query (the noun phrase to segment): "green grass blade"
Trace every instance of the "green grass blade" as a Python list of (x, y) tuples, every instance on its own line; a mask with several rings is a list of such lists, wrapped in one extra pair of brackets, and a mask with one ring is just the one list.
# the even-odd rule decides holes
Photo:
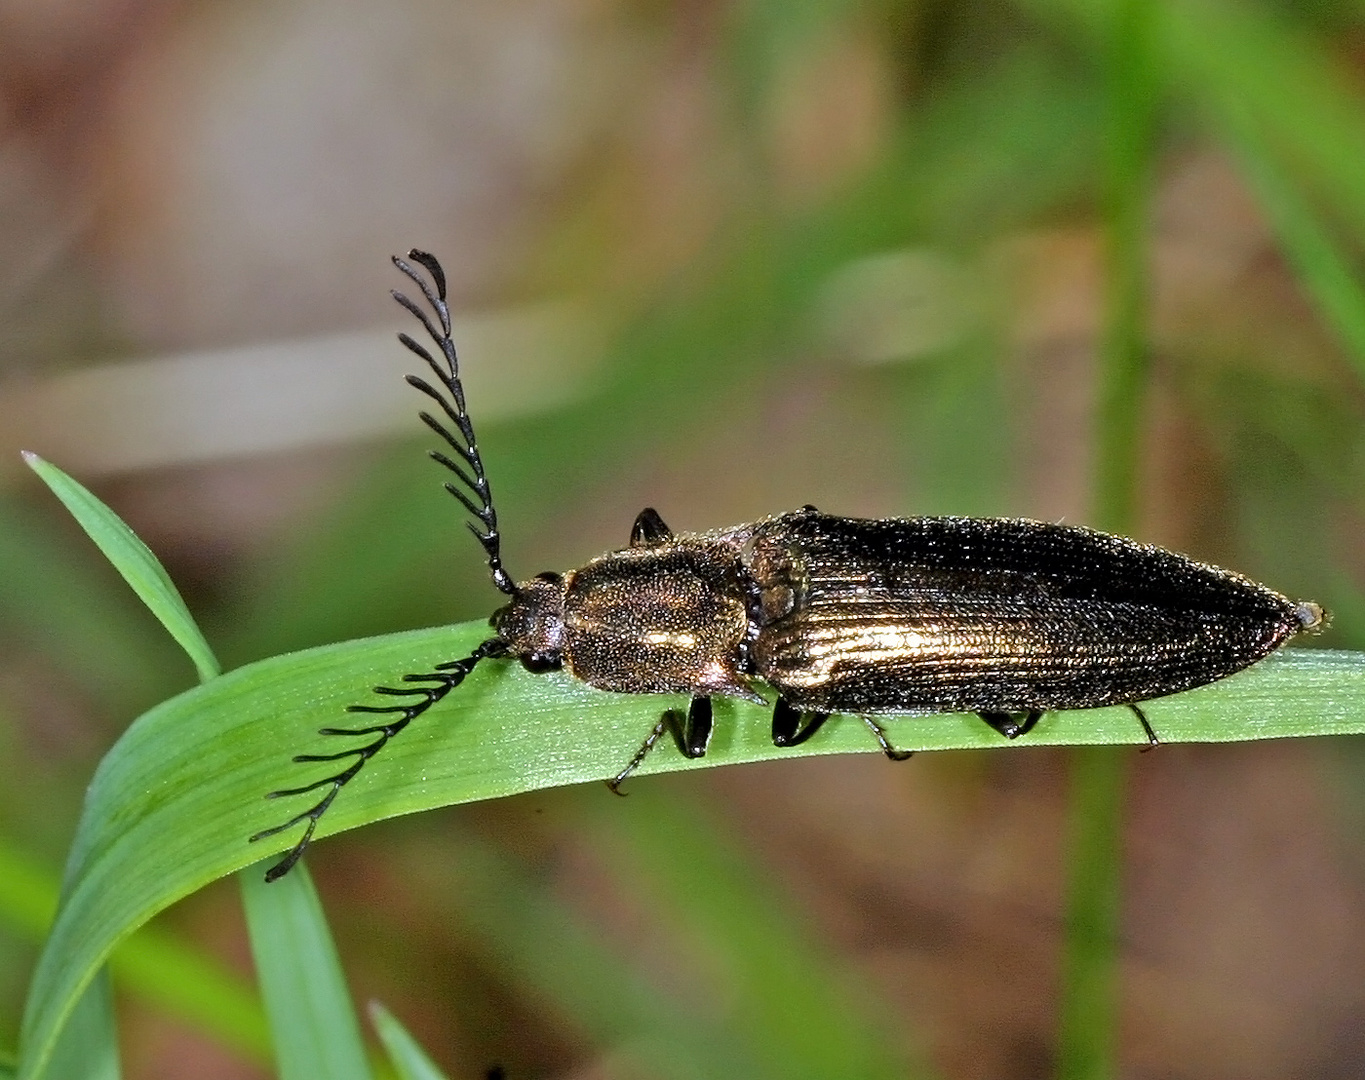
[(1228, 107), (1253, 119), (1281, 160), (1298, 166), (1315, 191), (1325, 196), (1357, 239), (1365, 235), (1365, 96), (1339, 44), (1306, 33), (1302, 26), (1277, 14), (1272, 6), (1227, 3), (1177, 3), (1164, 0), (1161, 42), (1171, 75), (1191, 99), (1217, 110)]
[(1094, 524), (1117, 534), (1132, 534), (1137, 521), (1136, 498), (1149, 362), (1146, 321), (1148, 316), (1148, 222), (1154, 111), (1154, 78), (1151, 50), (1155, 0), (1117, 0), (1111, 4), (1107, 54), (1109, 87), (1104, 215), (1106, 308), (1096, 432), (1098, 441), (1093, 496)]
[(1268, 151), (1249, 118), (1231, 104), (1222, 112), (1228, 136), (1233, 143), (1244, 175), (1271, 223), (1297, 278), (1361, 375), (1365, 377), (1365, 292), (1354, 267), (1339, 244), (1319, 220), (1308, 198), (1290, 182), (1277, 162)]
[(215, 677), (221, 670), (215, 657), (166, 571), (154, 554), (112, 510), (71, 477), (33, 453), (24, 452), (25, 461), (63, 503), (104, 554), (193, 661), (201, 682)]
[(239, 874), (253, 956), (270, 1023), (279, 1080), (372, 1080), (359, 1027), (326, 919), (306, 866), (297, 867), (295, 872), (269, 886), (263, 882), (264, 864), (246, 870)]
[[(179, 1018), (255, 1063), (264, 1064), (270, 1057), (269, 1039), (263, 1012), (250, 985), (174, 935), (154, 928), (143, 928), (120, 946), (111, 958), (110, 967), (119, 991), (134, 993), (171, 1015)], [(58, 907), (57, 876), (13, 845), (0, 838), (0, 922), (21, 936), (40, 942), (47, 933)]]
[(85, 987), (57, 1041), (47, 1074), (55, 1080), (118, 1080), (121, 1074), (111, 986), (107, 970), (100, 970), (94, 979)]
[(90, 551), (85, 541), (71, 532), (55, 506), (44, 512), (14, 496), (0, 498), (0, 632), (44, 653), (80, 690), (102, 703), (111, 715), (134, 715), (185, 683), (184, 657), (102, 558)]
[(369, 1006), (370, 1017), (387, 1051), (390, 1060), (402, 1080), (447, 1080), (446, 1076), (435, 1064), (420, 1045), (390, 1011), (378, 1002), (371, 1002)]
[[(262, 793), (327, 775), (326, 766), (290, 764), (293, 753), (331, 750), (344, 740), (316, 736), (316, 728), (341, 721), (345, 705), (367, 699), (363, 689), (468, 653), (489, 631), (481, 621), (323, 647), (247, 665), (173, 698), (140, 717), (107, 755), (94, 776), (70, 856), (61, 909), (35, 972), (21, 1034), (22, 1076), (36, 1077), (73, 1002), (112, 947), (159, 910), (206, 884), (270, 854), (244, 839), (310, 805), (306, 797), (266, 801)], [(320, 837), (400, 813), (603, 778), (619, 770), (663, 708), (681, 699), (604, 694), (561, 674), (532, 676), (513, 664), (488, 662), (454, 693), (371, 762), (322, 820)], [(1292, 649), (1217, 684), (1151, 704), (1147, 715), (1168, 741), (1219, 741), (1282, 736), (1365, 732), (1365, 654)], [(821, 753), (876, 751), (861, 722), (835, 719), (810, 743), (791, 751), (771, 746), (768, 710), (741, 702), (719, 701), (716, 732), (708, 758), (692, 762), (661, 749), (646, 760), (640, 774)], [(1049, 715), (1026, 740), (1034, 744), (1139, 743), (1143, 737), (1127, 708)], [(943, 716), (891, 722), (892, 738), (907, 749), (999, 747), (1004, 742), (972, 716)], [(280, 851), (295, 839), (286, 835), (272, 840)]]

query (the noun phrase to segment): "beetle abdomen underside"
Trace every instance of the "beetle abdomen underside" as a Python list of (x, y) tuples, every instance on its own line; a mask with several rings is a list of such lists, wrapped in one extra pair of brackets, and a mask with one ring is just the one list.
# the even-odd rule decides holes
[(751, 653), (757, 673), (801, 709), (850, 712), (1024, 711), (1095, 707), (1146, 700), (1211, 682), (1258, 661), (1304, 627), (1298, 607), (1288, 599), (1245, 578), (1173, 553), (1087, 529), (1008, 519), (927, 518), (872, 520), (837, 518), (806, 511), (780, 517), (761, 527), (755, 537), (750, 566), (765, 597), (780, 596)]

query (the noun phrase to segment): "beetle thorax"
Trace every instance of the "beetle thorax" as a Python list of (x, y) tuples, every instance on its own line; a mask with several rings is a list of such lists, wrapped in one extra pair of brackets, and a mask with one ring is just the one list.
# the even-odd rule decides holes
[(665, 543), (622, 550), (599, 557), (565, 577), (563, 658), (565, 669), (598, 689), (630, 693), (683, 693), (756, 697), (743, 673), (749, 632), (748, 589), (736, 546), (695, 537), (679, 537)]
[(494, 613), (492, 623), (500, 639), (506, 643), (511, 654), (521, 659), (528, 668), (539, 669), (558, 667), (563, 654), (565, 581), (560, 574), (544, 573), (517, 586), (517, 592), (509, 603)]

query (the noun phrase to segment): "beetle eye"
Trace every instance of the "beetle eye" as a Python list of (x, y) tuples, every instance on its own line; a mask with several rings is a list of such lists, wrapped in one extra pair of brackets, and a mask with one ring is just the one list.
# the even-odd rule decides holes
[(559, 669), (562, 665), (561, 659), (554, 654), (533, 653), (524, 655), (519, 658), (522, 665), (527, 671), (533, 674), (540, 674)]

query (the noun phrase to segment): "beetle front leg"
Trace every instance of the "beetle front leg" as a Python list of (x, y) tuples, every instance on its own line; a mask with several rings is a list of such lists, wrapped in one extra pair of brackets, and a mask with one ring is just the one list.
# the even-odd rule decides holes
[(653, 507), (646, 507), (637, 517), (632, 527), (630, 544), (631, 548), (658, 546), (672, 538), (672, 531)]
[(1006, 738), (1012, 740), (1029, 733), (1043, 714), (1043, 710), (1032, 710), (1026, 713), (1016, 714), (996, 711), (992, 712), (987, 711), (979, 712), (980, 718), (994, 730)]
[(625, 795), (620, 789), (621, 783), (638, 767), (666, 731), (672, 736), (680, 752), (688, 759), (697, 759), (705, 755), (713, 729), (713, 711), (710, 697), (694, 695), (685, 716), (678, 710), (667, 710), (625, 768), (613, 778), (605, 782), (616, 795)]

